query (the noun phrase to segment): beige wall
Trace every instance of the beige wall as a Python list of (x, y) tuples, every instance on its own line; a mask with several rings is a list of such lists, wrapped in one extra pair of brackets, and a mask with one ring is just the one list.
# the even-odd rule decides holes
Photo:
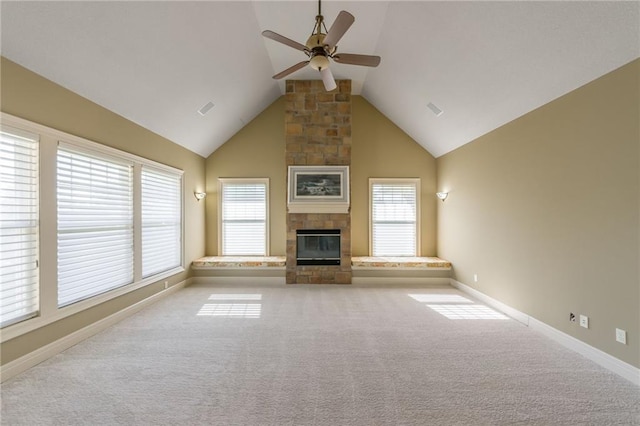
[[(1, 68), (1, 111), (25, 119), (184, 170), (184, 221), (185, 225), (184, 244), (185, 264), (188, 270), (167, 279), (173, 285), (188, 278), (189, 264), (193, 259), (203, 256), (205, 251), (205, 211), (203, 203), (198, 203), (191, 194), (196, 189), (203, 190), (205, 181), (205, 159), (75, 94), (2, 57)], [(157, 293), (164, 288), (162, 282), (157, 282), (32, 332), (3, 343), (1, 352), (2, 364), (6, 363)], [(48, 277), (40, 277), (45, 286)]]
[[(352, 214), (352, 256), (368, 256), (368, 208), (368, 177), (421, 177), (421, 255), (430, 256), (436, 254), (436, 211), (435, 184), (436, 180), (435, 159), (426, 151), (360, 96), (352, 96), (351, 210)], [(286, 181), (284, 115), (284, 98), (280, 98), (209, 157), (206, 162), (207, 184), (207, 255), (218, 255), (218, 177), (270, 177), (270, 255), (285, 255), (286, 227)]]
[(285, 256), (286, 222), (286, 177), (284, 123), (284, 98), (280, 97), (230, 139), (206, 159), (206, 213), (207, 217), (206, 242), (206, 253), (210, 256), (218, 255), (218, 178), (269, 178), (269, 189), (270, 255)]
[[(449, 198), (438, 205), (438, 254), (453, 262), (455, 279), (639, 368), (640, 366), (640, 275), (639, 271), (640, 141), (639, 79), (640, 61), (635, 61), (524, 116), (438, 159), (438, 189), (449, 191)], [(590, 316), (590, 326), (588, 330), (568, 321), (569, 312)], [(615, 342), (615, 327), (627, 330), (628, 346)], [(478, 274), (478, 283), (473, 282), (473, 274)]]
[(421, 212), (420, 223), (421, 239), (420, 243), (422, 256), (436, 256), (436, 163), (435, 158), (383, 115), (361, 96), (353, 96), (352, 101), (352, 164), (351, 168), (352, 178), (352, 256), (369, 256), (369, 213), (368, 178), (420, 178), (421, 186), (420, 202)]

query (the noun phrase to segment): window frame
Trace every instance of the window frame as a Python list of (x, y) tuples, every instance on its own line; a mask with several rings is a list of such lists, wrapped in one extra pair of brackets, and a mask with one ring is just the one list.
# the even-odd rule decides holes
[(35, 285), (36, 293), (33, 301), (35, 306), (35, 310), (27, 312), (0, 323), (0, 328), (4, 329), (15, 324), (27, 321), (40, 315), (40, 236), (40, 140), (40, 136), (36, 133), (5, 124), (3, 120), (1, 128), (8, 134), (14, 137), (26, 139), (34, 143), (35, 148), (32, 162), (29, 164), (34, 168), (30, 170), (35, 176), (35, 186), (34, 197), (28, 199), (36, 202), (33, 206), (35, 209), (35, 226), (29, 227), (21, 227), (21, 229), (29, 228), (33, 228), (35, 232), (35, 243), (33, 248), (35, 251), (35, 276), (31, 285)]
[[(56, 198), (57, 210), (57, 230), (58, 307), (62, 308), (130, 284), (135, 282), (135, 253), (134, 202), (135, 195), (134, 174), (134, 162), (113, 156), (82, 148), (59, 140), (56, 152), (57, 164)], [(113, 206), (108, 201), (119, 202), (122, 209), (115, 212), (117, 222), (115, 226), (121, 237), (127, 237), (118, 241), (122, 250), (118, 256), (121, 260), (118, 268), (103, 269), (106, 263), (101, 263), (100, 256), (114, 254), (113, 244), (101, 244), (98, 248), (98, 260), (89, 261), (84, 255), (89, 251), (87, 246), (97, 235), (92, 235), (88, 242), (87, 235), (98, 233), (104, 238), (104, 223), (98, 223), (101, 218), (100, 212), (87, 208), (87, 204), (98, 202), (100, 210)], [(106, 280), (94, 280), (94, 272), (103, 271), (108, 276), (120, 271), (120, 266), (125, 266), (125, 281), (112, 283), (110, 279), (100, 286), (94, 283)], [(92, 224), (88, 227), (78, 228), (77, 216), (85, 220), (89, 219)], [(81, 254), (61, 256), (61, 246)], [(92, 274), (91, 278), (77, 280), (77, 273), (82, 271)], [(88, 187), (91, 193), (84, 195), (91, 200), (78, 202), (77, 195), (87, 192)], [(115, 172), (116, 179), (104, 178), (105, 170), (110, 177)], [(71, 274), (68, 281), (60, 278), (65, 274)], [(93, 263), (96, 269), (88, 267), (87, 263)], [(61, 282), (66, 284), (61, 291)], [(64, 223), (61, 216), (68, 219)], [(67, 265), (61, 273), (63, 264)], [(106, 195), (110, 200), (103, 200)], [(61, 228), (61, 223), (68, 224)], [(61, 214), (65, 209), (69, 212)], [(80, 285), (73, 285), (74, 281)], [(75, 297), (71, 297), (75, 290)]]
[(374, 205), (373, 196), (373, 188), (374, 184), (386, 184), (390, 185), (397, 184), (410, 184), (415, 186), (416, 213), (415, 222), (415, 252), (414, 256), (405, 256), (408, 257), (419, 257), (421, 253), (421, 231), (420, 227), (421, 209), (420, 205), (421, 191), (421, 178), (369, 178), (369, 255), (374, 257), (373, 250), (374, 243), (373, 240), (373, 209)]
[[(141, 218), (140, 225), (140, 230), (141, 234), (140, 241), (141, 246), (140, 251), (140, 268), (141, 278), (145, 278), (160, 274), (168, 270), (184, 265), (184, 213), (183, 209), (184, 203), (184, 181), (182, 173), (178, 173), (170, 172), (165, 169), (161, 169), (155, 166), (147, 164), (143, 164), (141, 168), (140, 175), (141, 184), (140, 185), (140, 214)], [(177, 210), (179, 217), (179, 230), (180, 234), (179, 243), (180, 246), (178, 255), (179, 259), (178, 265), (168, 267), (168, 268), (151, 273), (147, 275), (144, 274), (144, 257), (145, 253), (144, 246), (144, 232), (145, 227), (144, 218), (142, 214), (144, 210), (144, 195), (142, 187), (142, 176), (146, 170), (151, 173), (162, 174), (166, 176), (173, 175), (172, 178), (178, 177), (179, 182), (177, 186), (179, 207)]]
[[(269, 213), (270, 209), (270, 205), (269, 201), (270, 197), (269, 178), (218, 178), (218, 247), (218, 254), (221, 256), (270, 256), (270, 217)], [(223, 243), (224, 239), (223, 230), (223, 188), (224, 184), (265, 184), (265, 248), (264, 255), (225, 255), (223, 252)]]
[[(40, 279), (39, 283), (40, 305), (40, 315), (6, 326), (0, 332), (0, 341), (4, 342), (81, 312), (121, 296), (185, 271), (185, 203), (186, 203), (184, 171), (149, 159), (36, 123), (0, 111), (0, 121), (4, 125), (39, 135), (40, 139), (39, 152), (40, 167), (39, 196), (40, 215), (39, 238)], [(125, 159), (134, 162), (134, 282), (63, 307), (57, 307), (57, 193), (57, 148), (59, 142), (76, 146), (78, 150), (87, 150), (93, 153), (102, 153), (108, 156)], [(142, 164), (181, 174), (181, 266), (145, 278), (141, 276), (141, 186), (140, 170)]]

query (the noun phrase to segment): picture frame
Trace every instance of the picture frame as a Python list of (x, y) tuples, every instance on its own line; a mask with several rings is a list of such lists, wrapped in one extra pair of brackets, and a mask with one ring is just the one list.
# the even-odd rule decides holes
[(349, 166), (288, 166), (288, 200), (289, 210), (293, 212), (347, 212), (349, 205)]

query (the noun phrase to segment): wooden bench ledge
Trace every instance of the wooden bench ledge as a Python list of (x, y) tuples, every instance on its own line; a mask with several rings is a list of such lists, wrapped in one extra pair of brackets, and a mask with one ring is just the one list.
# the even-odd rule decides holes
[(449, 261), (435, 257), (352, 257), (352, 267), (360, 269), (375, 269), (379, 268), (400, 269), (451, 269), (451, 264)]
[(245, 256), (241, 257), (229, 256), (210, 256), (198, 259), (192, 262), (192, 267), (195, 269), (233, 268), (285, 268), (286, 264), (286, 256)]

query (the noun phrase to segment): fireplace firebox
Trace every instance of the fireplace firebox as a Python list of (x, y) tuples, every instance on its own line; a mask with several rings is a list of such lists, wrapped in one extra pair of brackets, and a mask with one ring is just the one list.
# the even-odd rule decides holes
[(296, 243), (297, 265), (340, 265), (340, 229), (321, 230), (313, 229), (296, 230)]

